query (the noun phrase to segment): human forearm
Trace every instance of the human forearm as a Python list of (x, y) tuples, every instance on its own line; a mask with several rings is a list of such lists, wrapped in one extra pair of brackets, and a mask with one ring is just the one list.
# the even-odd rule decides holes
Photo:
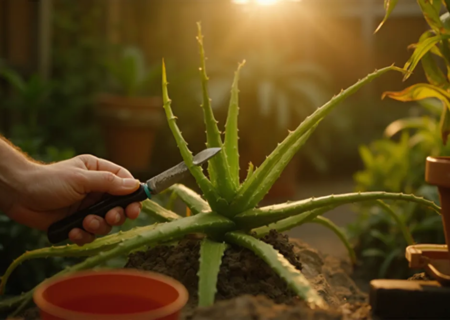
[(12, 145), (4, 138), (0, 137), (0, 211), (4, 212), (8, 212), (16, 199), (18, 192), (25, 180), (26, 172), (36, 164), (29, 160), (25, 155)]

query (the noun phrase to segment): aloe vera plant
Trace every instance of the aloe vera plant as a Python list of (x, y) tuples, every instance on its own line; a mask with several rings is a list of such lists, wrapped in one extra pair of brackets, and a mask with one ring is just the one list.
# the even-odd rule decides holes
[[(203, 92), (203, 108), (208, 147), (221, 147), (222, 151), (214, 159), (209, 161), (207, 176), (200, 167), (193, 165), (192, 154), (177, 125), (177, 119), (171, 107), (165, 66), (163, 60), (163, 100), (167, 120), (183, 159), (201, 190), (201, 195), (181, 184), (174, 185), (168, 190), (179, 196), (192, 213), (187, 216), (181, 216), (150, 200), (144, 201), (142, 211), (157, 218), (158, 223), (149, 226), (139, 227), (126, 232), (108, 235), (82, 247), (74, 245), (51, 247), (25, 253), (12, 263), (2, 279), (1, 288), (5, 288), (8, 277), (18, 265), (27, 259), (58, 256), (87, 256), (84, 261), (60, 272), (56, 276), (98, 266), (109, 259), (141, 249), (179, 240), (190, 233), (203, 234), (200, 251), (199, 278), (199, 304), (205, 307), (214, 303), (217, 280), (223, 254), (229, 245), (244, 247), (252, 251), (273, 269), (299, 297), (305, 300), (311, 308), (328, 308), (325, 300), (308, 282), (305, 276), (268, 243), (258, 240), (272, 230), (284, 231), (305, 223), (318, 223), (333, 230), (349, 249), (350, 257), (354, 260), (354, 253), (340, 229), (329, 220), (319, 216), (340, 205), (362, 201), (395, 200), (409, 201), (429, 207), (439, 213), (440, 208), (430, 201), (413, 195), (381, 192), (374, 192), (334, 195), (257, 208), (259, 204), (289, 162), (316, 129), (323, 118), (341, 102), (375, 79), (390, 71), (403, 71), (397, 67), (391, 66), (375, 71), (340, 93), (310, 115), (275, 148), (260, 167), (256, 168), (250, 163), (247, 177), (241, 182), (239, 178), (238, 123), (239, 102), (238, 97), (239, 73), (244, 64), (239, 64), (232, 83), (228, 114), (223, 136), (214, 117), (208, 93), (208, 80), (201, 27), (198, 23), (198, 41), (201, 66), (200, 70)], [(20, 296), (0, 302), (0, 308), (16, 308), (16, 313), (33, 297), (31, 291)]]

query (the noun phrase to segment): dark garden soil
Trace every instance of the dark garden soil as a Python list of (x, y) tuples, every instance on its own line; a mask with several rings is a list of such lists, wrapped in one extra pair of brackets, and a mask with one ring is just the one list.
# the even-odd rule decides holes
[[(186, 238), (175, 246), (162, 246), (131, 254), (125, 267), (148, 270), (164, 274), (174, 278), (183, 283), (189, 292), (190, 298), (182, 313), (182, 320), (230, 319), (237, 320), (256, 320), (335, 319), (371, 319), (367, 295), (360, 290), (351, 278), (352, 269), (349, 262), (330, 256), (326, 256), (299, 240), (291, 239), (284, 235), (274, 231), (261, 240), (272, 245), (303, 273), (313, 286), (322, 296), (331, 308), (327, 311), (312, 310), (287, 287), (282, 279), (269, 268), (262, 260), (249, 250), (239, 247), (230, 246), (225, 252), (219, 273), (216, 297), (216, 302), (212, 307), (197, 308), (197, 292), (200, 239)], [(38, 319), (36, 309), (27, 310), (26, 320)]]
[(351, 268), (348, 263), (329, 256), (324, 256), (301, 241), (290, 239), (284, 235), (273, 231), (262, 240), (272, 245), (282, 254), (298, 269), (304, 274), (329, 305), (331, 311), (318, 311), (309, 309), (285, 284), (283, 280), (276, 274), (262, 260), (249, 250), (239, 247), (231, 247), (226, 250), (222, 262), (219, 274), (215, 306), (197, 309), (197, 292), (200, 239), (184, 239), (176, 246), (162, 246), (151, 249), (145, 252), (136, 252), (131, 255), (126, 267), (153, 271), (165, 274), (178, 280), (186, 286), (190, 296), (189, 302), (183, 311), (182, 318), (186, 320), (221, 319), (263, 320), (276, 319), (370, 319), (370, 308), (367, 303), (367, 296), (359, 290), (350, 277)]

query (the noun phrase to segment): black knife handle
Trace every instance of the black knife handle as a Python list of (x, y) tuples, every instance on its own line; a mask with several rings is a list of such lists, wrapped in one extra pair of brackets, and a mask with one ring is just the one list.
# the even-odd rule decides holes
[(140, 188), (131, 194), (122, 196), (111, 196), (91, 206), (77, 212), (63, 219), (52, 224), (47, 231), (47, 236), (49, 241), (54, 244), (67, 240), (69, 232), (74, 228), (79, 228), (84, 230), (83, 223), (84, 218), (89, 215), (96, 215), (104, 218), (108, 211), (116, 207), (121, 207), (125, 209), (128, 205), (134, 202), (140, 202), (148, 198), (145, 188), (147, 188), (145, 184), (141, 182)]

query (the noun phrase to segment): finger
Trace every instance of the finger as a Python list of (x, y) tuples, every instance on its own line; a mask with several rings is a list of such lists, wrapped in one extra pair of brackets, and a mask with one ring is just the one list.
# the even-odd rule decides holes
[(94, 156), (90, 155), (81, 155), (77, 157), (85, 164), (86, 169), (94, 171), (107, 171), (113, 173), (118, 176), (122, 178), (133, 178), (132, 174), (126, 169), (114, 163), (104, 159), (98, 158)]
[(98, 193), (94, 192), (89, 194), (84, 198), (80, 201), (70, 206), (68, 210), (69, 214), (72, 214), (77, 211), (82, 210), (93, 205), (102, 199), (105, 195), (105, 193)]
[(142, 207), (142, 204), (139, 202), (135, 202), (137, 203), (132, 203), (127, 206), (126, 209), (126, 214), (128, 218), (133, 220), (137, 218), (138, 217)]
[(132, 193), (138, 189), (140, 184), (139, 180), (132, 178), (122, 178), (118, 176), (113, 173), (106, 171), (77, 171), (75, 179), (80, 193), (85, 194), (93, 192), (97, 192), (108, 193), (114, 195), (126, 195)]
[(111, 231), (112, 227), (101, 217), (93, 215), (88, 215), (83, 221), (83, 226), (86, 231), (97, 235), (105, 235), (109, 233)]
[(123, 208), (119, 207), (116, 207), (108, 212), (105, 217), (105, 219), (108, 224), (112, 226), (116, 226), (121, 225), (125, 222), (126, 217)]
[(73, 228), (69, 233), (69, 240), (76, 244), (80, 246), (84, 246), (83, 245), (94, 241), (95, 240), (95, 236), (83, 230), (78, 228)]

